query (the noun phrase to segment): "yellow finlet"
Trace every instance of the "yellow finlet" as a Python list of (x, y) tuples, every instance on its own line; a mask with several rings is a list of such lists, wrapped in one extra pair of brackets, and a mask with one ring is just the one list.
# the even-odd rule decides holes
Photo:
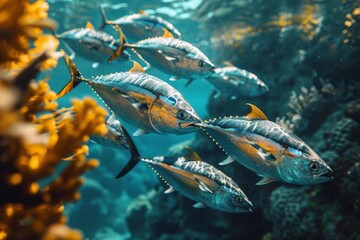
[(135, 61), (131, 61), (133, 62), (133, 67), (127, 72), (138, 72), (145, 73), (145, 71), (140, 64)]
[(184, 156), (187, 160), (194, 161), (202, 161), (202, 160), (194, 150), (187, 146), (184, 146), (184, 148), (186, 148), (188, 152), (189, 153), (185, 156)]
[(86, 25), (86, 28), (93, 29), (95, 29), (93, 25), (88, 21)]
[(268, 120), (268, 118), (266, 116), (259, 108), (252, 104), (248, 103), (246, 104), (251, 107), (251, 112), (245, 116), (246, 118), (253, 119), (257, 119)]
[(164, 32), (163, 36), (161, 37), (164, 38), (174, 38), (174, 37), (171, 32), (170, 33), (167, 29), (163, 28)]
[(141, 9), (140, 11), (139, 9), (139, 14), (143, 15), (147, 15), (145, 11), (146, 10)]

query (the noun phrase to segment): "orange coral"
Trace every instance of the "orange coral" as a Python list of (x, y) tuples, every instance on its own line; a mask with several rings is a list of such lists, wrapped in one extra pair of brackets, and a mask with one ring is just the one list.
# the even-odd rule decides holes
[[(73, 230), (66, 226), (66, 219), (63, 213), (64, 203), (78, 200), (80, 196), (78, 190), (83, 182), (81, 175), (92, 168), (97, 167), (99, 163), (95, 159), (86, 160), (88, 149), (85, 143), (92, 134), (101, 135), (106, 133), (105, 117), (106, 113), (93, 99), (73, 100), (73, 107), (60, 109), (55, 99), (56, 94), (51, 91), (46, 81), (35, 82), (33, 79), (39, 71), (54, 67), (60, 54), (56, 53), (58, 42), (53, 36), (43, 34), (43, 27), (52, 29), (56, 26), (53, 21), (47, 18), (48, 5), (45, 0), (31, 2), (24, 0), (5, 0), (0, 2), (0, 33), (2, 37), (0, 41), (0, 94), (2, 98), (0, 106), (0, 239), (82, 239), (82, 234), (78, 230)], [(60, 171), (58, 167), (64, 160), (68, 160), (66, 168)], [(44, 184), (44, 180), (50, 183)]]

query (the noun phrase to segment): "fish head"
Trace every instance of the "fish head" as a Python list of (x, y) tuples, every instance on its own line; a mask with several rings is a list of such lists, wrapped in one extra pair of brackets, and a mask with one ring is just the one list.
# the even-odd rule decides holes
[(248, 96), (253, 97), (261, 96), (262, 95), (269, 91), (269, 87), (254, 74), (245, 70), (243, 70), (236, 68), (237, 69), (233, 72), (235, 76), (237, 76), (240, 82), (244, 82), (241, 84), (246, 92)]
[(305, 155), (301, 157), (289, 158), (284, 156), (280, 164), (281, 166), (281, 171), (280, 175), (287, 181), (291, 183), (303, 185), (311, 185), (326, 182), (333, 180), (333, 172), (331, 168), (327, 165), (325, 161), (320, 158), (308, 157)]
[(269, 91), (269, 88), (264, 82), (257, 78), (254, 82), (252, 88), (251, 86), (250, 96), (254, 97), (263, 95), (264, 94)]
[(215, 72), (215, 66), (206, 56), (202, 54), (198, 54), (188, 53), (180, 60), (180, 71), (185, 71), (190, 73), (188, 77), (189, 78), (203, 78), (207, 77), (211, 75)]
[(222, 186), (217, 190), (215, 198), (215, 203), (219, 208), (220, 209), (226, 212), (240, 213), (241, 212), (252, 212), (251, 208), (253, 205), (251, 202), (243, 192), (238, 188), (230, 188), (226, 186)]
[(197, 123), (201, 123), (202, 121), (195, 111), (187, 101), (183, 99), (180, 93), (176, 92), (171, 95), (159, 97), (152, 105), (150, 111), (150, 117), (152, 125), (159, 132), (175, 133), (180, 134), (194, 131), (198, 130), (192, 125)]

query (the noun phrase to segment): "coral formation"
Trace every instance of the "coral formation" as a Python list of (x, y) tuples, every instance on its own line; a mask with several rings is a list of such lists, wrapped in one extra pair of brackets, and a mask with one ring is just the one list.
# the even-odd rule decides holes
[[(34, 79), (39, 71), (53, 67), (57, 62), (59, 54), (55, 52), (59, 42), (54, 38), (43, 34), (42, 29), (47, 28), (54, 29), (55, 25), (54, 21), (47, 18), (48, 4), (43, 0), (31, 2), (24, 0), (2, 1), (0, 5), (0, 12), (2, 17), (0, 21), (0, 30), (1, 34), (0, 47), (2, 54), (0, 60), (0, 90), (3, 101), (0, 106), (0, 196), (0, 239), (82, 239), (82, 233), (66, 226), (66, 218), (63, 213), (65, 203), (78, 200), (80, 196), (78, 190), (83, 182), (81, 175), (85, 172), (99, 165), (95, 159), (86, 160), (87, 148), (85, 144), (91, 134), (106, 134), (105, 118), (106, 112), (92, 99), (74, 100), (71, 108), (58, 109), (58, 105), (55, 99), (56, 94), (50, 90), (46, 81), (35, 82)], [(62, 160), (70, 160), (63, 167)]]

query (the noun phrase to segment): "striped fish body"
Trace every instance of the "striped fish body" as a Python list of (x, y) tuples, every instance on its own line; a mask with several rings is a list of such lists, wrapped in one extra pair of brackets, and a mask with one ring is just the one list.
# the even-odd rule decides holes
[(233, 98), (242, 97), (257, 97), (262, 95), (269, 91), (268, 86), (263, 82), (255, 75), (245, 70), (240, 69), (236, 67), (226, 67), (222, 68), (216, 68), (215, 73), (206, 78), (221, 94), (226, 94), (232, 96)]
[[(153, 76), (144, 73), (130, 72), (123, 72), (100, 76), (86, 81), (95, 91), (113, 112), (117, 114), (124, 121), (132, 125), (148, 132), (181, 134), (198, 130), (194, 127), (187, 127), (180, 125), (184, 122), (192, 120), (199, 122), (201, 121), (195, 111), (176, 89), (165, 82)], [(181, 121), (176, 118), (179, 109), (184, 109), (188, 117), (187, 119)]]
[(279, 125), (269, 120), (259, 120), (249, 119), (245, 117), (230, 117), (217, 120), (209, 121), (206, 123), (209, 125), (217, 126), (224, 130), (228, 129), (233, 132), (234, 135), (242, 137), (245, 143), (247, 143), (258, 146), (276, 158), (281, 158), (281, 156), (294, 157), (300, 157), (304, 156), (314, 158), (320, 158), (304, 141), (294, 134), (288, 131)]
[[(119, 46), (119, 42), (115, 38), (108, 34), (104, 32), (97, 31), (93, 29), (89, 28), (79, 28), (67, 31), (59, 35), (58, 38), (66, 42), (73, 51), (80, 56), (88, 60), (95, 62), (103, 63), (107, 61), (113, 54)], [(127, 52), (123, 52), (116, 60), (119, 62), (123, 62), (128, 61), (130, 57)]]
[[(222, 172), (207, 163), (200, 161), (186, 161), (184, 157), (174, 158), (160, 157), (161, 161), (148, 160), (142, 160), (151, 164), (152, 168), (161, 176), (177, 191), (187, 197), (193, 200), (215, 209), (227, 212), (248, 212), (252, 204), (234, 181)], [(241, 202), (236, 203), (234, 199), (239, 197), (241, 197)], [(207, 190), (202, 189), (199, 185), (207, 186)]]
[(188, 43), (182, 40), (173, 38), (157, 38), (159, 37), (143, 40), (134, 44), (129, 44), (128, 46), (135, 50), (144, 59), (151, 65), (155, 67), (161, 71), (176, 77), (181, 78), (191, 79), (204, 78), (210, 75), (214, 72), (214, 65), (200, 50)]
[[(260, 175), (268, 177), (275, 180), (282, 180), (282, 179), (278, 172), (276, 163), (273, 157), (267, 153), (262, 153), (256, 148), (252, 144), (251, 146), (246, 138), (239, 134), (239, 129), (236, 129), (235, 126), (229, 128), (225, 128), (215, 125), (218, 123), (210, 121), (203, 124), (202, 129), (224, 150), (226, 154), (239, 163), (256, 173)], [(266, 160), (270, 158), (270, 161)]]
[[(209, 121), (202, 125), (203, 130), (207, 132), (224, 150), (233, 160), (237, 161), (246, 167), (269, 180), (275, 180), (304, 185), (316, 184), (331, 180), (332, 171), (325, 161), (320, 158), (313, 150), (294, 134), (287, 131), (277, 124), (267, 120), (258, 120), (245, 117), (231, 117), (222, 119)], [(258, 184), (267, 184), (263, 183)]]
[(133, 14), (131, 15), (125, 16), (116, 20), (110, 21), (113, 24), (118, 24), (122, 29), (128, 40), (135, 42), (141, 40), (158, 36), (162, 36), (164, 32), (164, 29), (168, 30), (175, 38), (180, 38), (181, 35), (179, 31), (169, 22), (160, 17), (151, 15), (137, 14)]

